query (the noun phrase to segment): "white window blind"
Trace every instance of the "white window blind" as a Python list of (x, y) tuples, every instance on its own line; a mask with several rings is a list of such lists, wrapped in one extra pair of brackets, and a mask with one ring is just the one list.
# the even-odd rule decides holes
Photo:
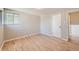
[(18, 15), (14, 15), (14, 24), (19, 24), (19, 16)]
[(5, 24), (19, 24), (19, 16), (17, 14), (9, 13), (5, 13)]

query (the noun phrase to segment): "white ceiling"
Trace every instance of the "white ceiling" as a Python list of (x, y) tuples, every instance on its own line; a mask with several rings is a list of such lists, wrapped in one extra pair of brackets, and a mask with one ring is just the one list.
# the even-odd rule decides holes
[(64, 12), (68, 11), (66, 12), (79, 11), (79, 8), (11, 8), (14, 10), (20, 11), (32, 14), (37, 15), (49, 15), (59, 13)]

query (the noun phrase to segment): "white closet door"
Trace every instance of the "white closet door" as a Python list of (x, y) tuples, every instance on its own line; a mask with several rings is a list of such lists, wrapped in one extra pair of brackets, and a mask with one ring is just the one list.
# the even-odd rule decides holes
[(59, 14), (55, 15), (52, 17), (52, 26), (53, 36), (57, 37), (61, 37), (61, 15)]

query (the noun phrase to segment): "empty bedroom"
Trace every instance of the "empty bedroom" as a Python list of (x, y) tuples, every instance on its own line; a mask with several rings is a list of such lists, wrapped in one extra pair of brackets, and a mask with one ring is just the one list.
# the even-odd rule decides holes
[(0, 10), (0, 37), (1, 35), (0, 40), (0, 50), (3, 51), (79, 51), (79, 42), (78, 44), (79, 40), (79, 9), (77, 8), (3, 8), (1, 9)]

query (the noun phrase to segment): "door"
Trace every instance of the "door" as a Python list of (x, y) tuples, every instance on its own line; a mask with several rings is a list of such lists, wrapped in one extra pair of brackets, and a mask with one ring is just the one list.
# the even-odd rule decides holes
[(53, 36), (61, 38), (61, 15), (59, 14), (55, 15), (52, 17), (52, 26)]

